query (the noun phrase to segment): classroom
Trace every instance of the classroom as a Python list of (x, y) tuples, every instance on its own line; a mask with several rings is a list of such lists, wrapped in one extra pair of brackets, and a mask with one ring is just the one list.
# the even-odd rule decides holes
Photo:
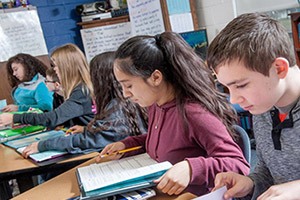
[[(300, 139), (298, 129), (300, 91), (296, 87), (300, 70), (300, 1), (293, 0), (128, 0), (6, 0), (0, 2), (0, 73), (3, 78), (0, 83), (0, 200), (15, 199), (130, 199), (138, 195), (138, 199), (175, 199), (180, 200), (231, 199), (300, 199), (300, 193), (296, 188), (300, 188), (300, 150), (296, 144)], [(270, 22), (266, 27), (267, 40), (261, 44), (251, 37), (255, 34), (256, 38), (265, 37), (258, 32), (264, 30), (261, 24)], [(246, 47), (245, 53), (234, 52), (234, 43), (237, 51)], [(270, 55), (262, 50), (270, 45)], [(265, 64), (270, 65), (267, 69), (258, 69)], [(283, 32), (287, 37), (276, 40)], [(242, 29), (254, 33), (244, 35)], [(237, 20), (244, 21), (246, 25), (242, 26)], [(258, 85), (261, 81), (269, 86)], [(272, 29), (274, 24), (281, 27)], [(152, 44), (159, 50), (154, 51)]]

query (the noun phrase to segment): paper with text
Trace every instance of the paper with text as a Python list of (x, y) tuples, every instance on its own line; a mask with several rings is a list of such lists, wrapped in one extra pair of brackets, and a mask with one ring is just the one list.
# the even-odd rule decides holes
[(78, 168), (78, 172), (84, 189), (86, 192), (94, 190), (129, 180), (145, 176), (158, 172), (169, 169), (172, 165), (171, 163), (167, 162), (158, 163), (154, 160), (146, 153), (135, 156), (112, 161), (89, 165), (89, 166)]
[(194, 200), (226, 200), (223, 198), (224, 194), (227, 190), (226, 186), (224, 186), (216, 190), (215, 191), (205, 195), (192, 199)]
[[(56, 158), (63, 155), (67, 154), (67, 152), (65, 151), (60, 151), (52, 150), (48, 150), (50, 151), (46, 151), (33, 154), (29, 155), (30, 158), (37, 162), (41, 162), (47, 160)], [(23, 147), (16, 150), (21, 153), (22, 155), (22, 153), (26, 147)]]

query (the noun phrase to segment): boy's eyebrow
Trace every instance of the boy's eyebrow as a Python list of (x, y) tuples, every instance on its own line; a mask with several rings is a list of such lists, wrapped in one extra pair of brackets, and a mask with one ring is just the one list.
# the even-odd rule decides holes
[(246, 80), (247, 79), (242, 79), (238, 80), (235, 80), (224, 85), (229, 86), (236, 84), (237, 84)]

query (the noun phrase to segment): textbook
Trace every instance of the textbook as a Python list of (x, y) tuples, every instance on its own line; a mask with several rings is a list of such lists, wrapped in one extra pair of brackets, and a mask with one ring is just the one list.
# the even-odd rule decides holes
[(76, 172), (77, 178), (81, 193), (81, 199), (97, 199), (132, 191), (150, 187), (156, 184), (152, 181), (163, 175), (166, 171), (172, 167), (171, 163), (167, 161), (159, 163), (153, 159), (146, 153), (124, 158), (119, 160), (114, 160), (106, 162), (92, 164), (84, 167), (77, 168)]
[[(45, 161), (47, 160), (56, 158), (64, 155), (68, 153), (69, 152), (64, 151), (60, 151), (50, 150), (48, 151), (40, 152), (33, 154), (29, 155), (30, 158), (36, 162), (40, 162)], [(22, 154), (23, 150), (27, 147), (20, 147), (22, 148), (18, 148), (17, 151)]]

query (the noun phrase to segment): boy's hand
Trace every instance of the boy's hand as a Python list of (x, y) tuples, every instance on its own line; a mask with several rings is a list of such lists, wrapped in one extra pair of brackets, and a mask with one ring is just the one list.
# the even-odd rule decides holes
[(188, 185), (190, 181), (190, 167), (188, 161), (182, 161), (178, 163), (177, 163), (162, 176), (158, 179), (153, 182), (158, 183), (157, 188), (163, 192), (168, 194), (171, 195), (175, 194), (176, 195), (180, 194)]
[(271, 186), (268, 190), (258, 197), (257, 200), (300, 200), (300, 180), (298, 180), (296, 181), (288, 182), (283, 184)]
[(225, 199), (229, 199), (235, 197), (243, 197), (251, 193), (254, 187), (254, 183), (253, 182), (249, 177), (245, 176), (232, 172), (223, 172), (225, 173), (220, 173), (216, 175), (215, 182), (215, 186), (213, 189), (213, 191), (225, 185), (227, 185), (226, 186), (228, 190), (225, 192), (224, 197)]
[(9, 113), (2, 113), (4, 114), (0, 114), (0, 126), (3, 126), (8, 125), (13, 123), (13, 114)]
[(103, 157), (109, 156), (109, 159), (112, 160), (116, 160), (121, 158), (123, 154), (119, 154), (115, 153), (121, 150), (124, 150), (125, 148), (125, 144), (121, 142), (114, 142), (116, 143), (112, 143), (106, 146), (100, 153), (97, 157), (96, 160), (96, 162), (100, 162)]
[(38, 149), (38, 142), (35, 142), (29, 145), (23, 150), (22, 155), (24, 158), (28, 158), (29, 155), (39, 152)]

